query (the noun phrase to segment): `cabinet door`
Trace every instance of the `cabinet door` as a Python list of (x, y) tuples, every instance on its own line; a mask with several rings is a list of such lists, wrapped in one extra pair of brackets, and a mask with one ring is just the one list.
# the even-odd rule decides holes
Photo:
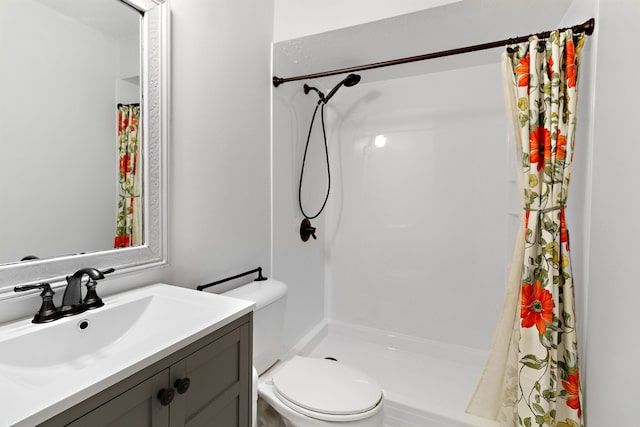
[(249, 427), (251, 415), (251, 375), (250, 328), (248, 324), (244, 324), (170, 367), (171, 384), (175, 385), (177, 380), (188, 378), (190, 382), (190, 388), (182, 394), (177, 394), (171, 405), (170, 416), (170, 427), (210, 427), (214, 426), (235, 427)]
[(162, 406), (157, 397), (158, 392), (167, 386), (169, 379), (169, 369), (165, 370), (150, 378), (86, 414), (68, 425), (74, 427), (168, 427), (169, 413), (169, 406)]

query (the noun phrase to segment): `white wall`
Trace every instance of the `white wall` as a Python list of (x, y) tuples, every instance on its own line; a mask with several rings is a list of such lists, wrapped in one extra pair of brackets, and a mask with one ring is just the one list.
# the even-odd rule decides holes
[(0, 49), (4, 59), (0, 71), (2, 101), (0, 108), (0, 197), (3, 205), (0, 225), (0, 262), (17, 261), (27, 254), (43, 257), (111, 249), (115, 233), (116, 201), (115, 190), (117, 169), (115, 112), (117, 79), (119, 70), (119, 47), (117, 41), (52, 9), (32, 0), (3, 0), (0, 4)]
[(355, 25), (430, 8), (445, 4), (457, 2), (462, 0), (407, 0), (391, 2), (387, 0), (327, 0), (320, 2), (312, 0), (274, 0), (274, 42), (291, 39)]
[[(342, 88), (332, 101), (329, 115), (332, 165), (336, 180), (325, 231), (329, 274), (331, 319), (416, 337), (487, 350), (491, 340), (504, 293), (511, 243), (515, 237), (515, 230), (509, 230), (508, 192), (516, 189), (508, 185), (515, 158), (508, 155), (507, 145), (510, 132), (504, 111), (500, 64), (470, 66), (464, 68)], [(386, 139), (383, 148), (374, 145), (381, 135)]]
[[(287, 85), (273, 91), (272, 186), (273, 208), (273, 223), (272, 244), (274, 277), (288, 284), (289, 290), (285, 320), (284, 340), (287, 348), (291, 347), (325, 317), (324, 268), (324, 214), (311, 222), (317, 229), (317, 240), (302, 241), (299, 233), (300, 223), (303, 218), (298, 206), (298, 186), (306, 136), (317, 99), (304, 95), (301, 85)], [(321, 205), (326, 191), (326, 176), (324, 154), (321, 142), (318, 138), (321, 127), (318, 113), (314, 127), (314, 142), (310, 148), (305, 169), (303, 188), (303, 205), (306, 211), (316, 213)]]
[(120, 78), (123, 79), (140, 76), (140, 38), (139, 34), (134, 34), (119, 40), (120, 52)]
[(637, 269), (640, 252), (637, 242), (640, 231), (638, 216), (640, 209), (640, 192), (637, 188), (637, 160), (640, 155), (637, 124), (640, 110), (637, 100), (640, 95), (640, 81), (634, 78), (634, 71), (640, 67), (640, 58), (633, 47), (636, 34), (637, 23), (640, 19), (640, 3), (634, 0), (599, 1), (597, 61), (595, 85), (595, 101), (593, 191), (589, 276), (588, 338), (587, 347), (587, 416), (590, 427), (637, 425), (637, 385), (640, 380), (640, 372), (633, 364), (640, 359), (640, 347), (637, 317), (640, 289), (637, 278)]
[(272, 32), (272, 2), (261, 0), (228, 0), (212, 2), (205, 0), (172, 0), (172, 119), (170, 149), (170, 191), (169, 246), (171, 269), (170, 281), (178, 285), (192, 287), (247, 270), (260, 265), (270, 273), (270, 172), (269, 157), (270, 115), (269, 110), (270, 88), (270, 44)]

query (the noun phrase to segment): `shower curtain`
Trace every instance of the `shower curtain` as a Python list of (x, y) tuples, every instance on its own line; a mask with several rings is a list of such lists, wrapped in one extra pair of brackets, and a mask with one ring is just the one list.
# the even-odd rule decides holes
[(518, 181), (522, 196), (523, 209), (503, 309), (484, 371), (467, 409), (468, 413), (501, 422), (502, 426), (532, 426), (579, 427), (583, 425), (574, 293), (569, 252), (569, 236), (565, 220), (565, 214), (575, 142), (578, 70), (584, 34), (574, 35), (571, 30), (552, 32), (547, 40), (533, 37), (527, 42), (508, 48), (503, 57), (506, 101), (514, 123), (519, 164)]
[(141, 239), (142, 235), (141, 218), (142, 213), (140, 192), (141, 188), (140, 159), (139, 133), (140, 123), (140, 104), (132, 104), (126, 105), (118, 104), (118, 119), (117, 140), (119, 156), (119, 191), (116, 224), (116, 236), (114, 242), (114, 248), (142, 245)]

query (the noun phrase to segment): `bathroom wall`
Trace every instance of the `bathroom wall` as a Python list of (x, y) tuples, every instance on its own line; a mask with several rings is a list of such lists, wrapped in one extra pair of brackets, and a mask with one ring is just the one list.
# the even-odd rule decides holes
[(170, 165), (169, 250), (171, 274), (167, 280), (181, 286), (192, 287), (247, 270), (261, 265), (270, 275), (270, 111), (270, 44), (272, 32), (272, 2), (259, 0), (226, 0), (213, 2), (198, 0), (171, 0), (172, 22), (172, 68)]
[[(170, 110), (168, 235), (169, 263), (166, 267), (105, 279), (100, 286), (102, 295), (156, 282), (164, 282), (190, 288), (261, 265), (270, 276), (270, 75), (270, 48), (273, 20), (273, 3), (269, 0), (170, 0), (172, 17), (171, 42), (172, 57)], [(33, 314), (39, 305), (38, 297), (20, 297), (0, 303), (0, 321)]]
[[(289, 289), (284, 336), (286, 349), (291, 347), (325, 318), (324, 235), (324, 214), (311, 222), (317, 228), (318, 241), (311, 238), (306, 242), (301, 241), (299, 230), (303, 217), (299, 210), (298, 189), (304, 146), (317, 98), (304, 95), (301, 84), (290, 84), (282, 86), (273, 92), (272, 192), (273, 202), (272, 260), (274, 277), (287, 283)], [(322, 206), (327, 186), (325, 159), (321, 136), (321, 124), (318, 112), (312, 134), (314, 143), (310, 145), (304, 176), (302, 199), (303, 207), (308, 214), (314, 215)], [(281, 62), (280, 53), (274, 50), (274, 62)], [(296, 72), (285, 68), (283, 73)]]
[(635, 47), (637, 23), (640, 19), (640, 3), (633, 0), (599, 1), (598, 37), (594, 108), (593, 183), (589, 278), (588, 330), (587, 355), (587, 392), (586, 403), (589, 426), (631, 426), (637, 424), (637, 385), (640, 381), (640, 372), (633, 363), (640, 359), (640, 347), (637, 316), (640, 287), (637, 279), (638, 261), (640, 254), (637, 242), (640, 235), (638, 177), (637, 160), (640, 156), (637, 125), (640, 109), (637, 100), (640, 96), (640, 81), (634, 78), (635, 70), (640, 69), (640, 58)]

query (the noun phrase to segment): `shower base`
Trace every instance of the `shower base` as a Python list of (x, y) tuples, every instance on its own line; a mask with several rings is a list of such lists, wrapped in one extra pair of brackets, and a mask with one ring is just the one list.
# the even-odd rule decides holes
[(385, 426), (392, 427), (497, 427), (498, 423), (489, 422), (464, 413), (464, 409), (482, 370), (487, 353), (478, 350), (410, 337), (338, 322), (330, 322), (319, 326), (305, 337), (292, 352), (313, 357), (331, 357), (360, 369), (378, 381), (385, 393)]

